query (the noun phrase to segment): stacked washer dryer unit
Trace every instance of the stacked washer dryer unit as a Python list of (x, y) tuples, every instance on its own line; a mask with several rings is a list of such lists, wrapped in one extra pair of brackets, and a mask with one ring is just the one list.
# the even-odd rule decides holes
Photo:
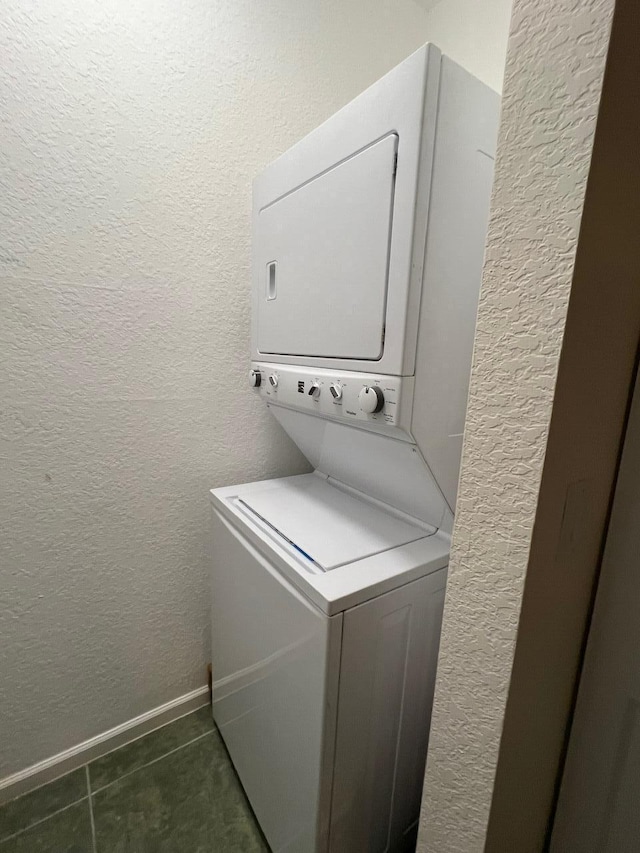
[(487, 218), (499, 108), (499, 96), (429, 44), (418, 51), (268, 167), (254, 183), (253, 249), (253, 314), (251, 384), (316, 470), (310, 474), (213, 490), (212, 628), (214, 717), (273, 853), (368, 853), (413, 850), (420, 804)]

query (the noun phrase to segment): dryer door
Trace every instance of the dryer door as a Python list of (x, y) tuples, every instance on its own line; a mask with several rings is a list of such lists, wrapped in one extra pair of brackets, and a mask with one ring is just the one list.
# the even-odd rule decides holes
[(391, 133), (282, 196), (258, 212), (254, 248), (259, 290), (257, 305), (258, 349), (262, 354), (377, 360), (383, 351), (397, 144), (397, 134)]

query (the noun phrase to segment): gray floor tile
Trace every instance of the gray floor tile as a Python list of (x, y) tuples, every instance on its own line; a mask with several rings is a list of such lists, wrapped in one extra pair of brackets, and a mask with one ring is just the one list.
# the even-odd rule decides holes
[(0, 840), (26, 828), (59, 810), (87, 796), (86, 771), (83, 767), (33, 791), (17, 799), (0, 806)]
[(208, 705), (163, 727), (105, 756), (90, 763), (89, 770), (92, 791), (96, 791), (132, 771), (140, 768), (173, 750), (214, 729), (211, 706)]
[(98, 853), (269, 853), (265, 845), (218, 733), (213, 733), (121, 779), (93, 796), (97, 849)]
[(69, 807), (21, 833), (0, 843), (0, 853), (92, 853), (93, 845), (88, 798), (77, 804)]

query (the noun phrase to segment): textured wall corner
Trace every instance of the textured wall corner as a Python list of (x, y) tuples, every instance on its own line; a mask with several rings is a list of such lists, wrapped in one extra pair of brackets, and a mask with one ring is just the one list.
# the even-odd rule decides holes
[(307, 464), (245, 384), (249, 352), (249, 294), (251, 179), (261, 168), (425, 41), (425, 11), (412, 2), (281, 0), (260, 4), (249, 0), (98, 0), (0, 1), (0, 283), (2, 306), (0, 441), (0, 777), (11, 774), (203, 684), (209, 655), (208, 488), (305, 470)]
[(479, 310), (462, 467), (418, 847), (420, 853), (482, 853), (484, 845), (528, 557), (593, 142), (614, 0), (516, 0), (511, 28), (492, 209)]

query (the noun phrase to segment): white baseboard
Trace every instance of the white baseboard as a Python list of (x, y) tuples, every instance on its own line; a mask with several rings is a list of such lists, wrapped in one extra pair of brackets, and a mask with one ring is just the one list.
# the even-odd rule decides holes
[(146, 734), (203, 706), (208, 704), (209, 688), (205, 685), (138, 716), (55, 755), (0, 780), (0, 804), (4, 803), (32, 790), (82, 766)]

